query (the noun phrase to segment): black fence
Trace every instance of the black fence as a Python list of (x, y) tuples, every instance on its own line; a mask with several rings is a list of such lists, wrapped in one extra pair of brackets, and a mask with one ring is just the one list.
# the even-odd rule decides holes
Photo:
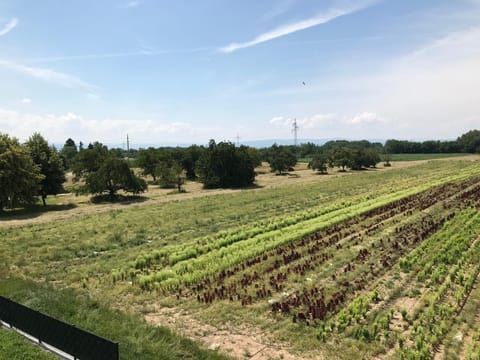
[(81, 360), (118, 360), (119, 356), (118, 348), (118, 344), (112, 342), (48, 316), (17, 303), (1, 296), (0, 297), (0, 320), (36, 338), (42, 342), (55, 347)]

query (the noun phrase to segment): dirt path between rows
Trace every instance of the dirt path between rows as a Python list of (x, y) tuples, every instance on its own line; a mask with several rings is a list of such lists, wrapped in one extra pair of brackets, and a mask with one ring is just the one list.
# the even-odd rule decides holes
[(297, 360), (316, 359), (320, 360), (325, 358), (319, 356), (307, 358), (292, 354), (288, 350), (288, 346), (272, 340), (271, 336), (252, 326), (247, 325), (239, 326), (234, 326), (227, 324), (219, 328), (201, 322), (187, 313), (177, 309), (168, 307), (159, 308), (157, 307), (154, 312), (145, 316), (146, 321), (151, 324), (165, 326), (180, 334), (203, 344), (211, 350), (218, 350), (237, 359), (268, 360)]

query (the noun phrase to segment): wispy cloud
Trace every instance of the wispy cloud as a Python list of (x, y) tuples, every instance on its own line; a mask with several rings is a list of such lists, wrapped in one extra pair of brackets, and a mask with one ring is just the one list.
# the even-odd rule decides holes
[(140, 0), (130, 0), (132, 1), (128, 1), (124, 6), (126, 8), (133, 8), (138, 6), (142, 4), (142, 1)]
[(67, 55), (53, 56), (33, 58), (28, 59), (29, 62), (34, 62), (38, 63), (45, 62), (50, 62), (74, 60), (87, 60), (115, 58), (129, 57), (142, 56), (155, 56), (175, 54), (189, 54), (212, 50), (214, 49), (207, 47), (203, 47), (187, 49), (175, 49), (159, 50), (155, 50), (150, 47), (142, 46), (142, 50), (121, 52), (99, 53), (85, 54)]
[(24, 104), (29, 104), (33, 101), (29, 98), (24, 98), (20, 101)]
[(265, 33), (261, 34), (254, 39), (253, 40), (241, 43), (232, 43), (219, 49), (222, 53), (230, 53), (240, 49), (251, 47), (269, 41), (303, 30), (323, 24), (327, 23), (339, 17), (353, 13), (370, 6), (373, 2), (368, 2), (357, 6), (343, 9), (337, 8), (330, 9), (326, 12), (313, 17), (289, 24), (283, 25)]
[(44, 68), (32, 67), (6, 60), (0, 60), (0, 66), (38, 79), (52, 83), (54, 83), (67, 88), (80, 88), (90, 93), (95, 93), (99, 88), (97, 86), (84, 81), (78, 77), (53, 70)]
[(0, 36), (3, 36), (7, 34), (15, 28), (18, 24), (19, 20), (16, 18), (12, 18), (4, 27), (0, 29)]
[(263, 16), (262, 19), (264, 21), (269, 21), (285, 13), (293, 6), (294, 2), (294, 0), (283, 0), (277, 3), (276, 3), (274, 7)]

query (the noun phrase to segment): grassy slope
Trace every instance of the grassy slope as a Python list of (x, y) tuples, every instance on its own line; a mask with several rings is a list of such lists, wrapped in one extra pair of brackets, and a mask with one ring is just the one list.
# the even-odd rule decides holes
[(435, 153), (431, 154), (394, 154), (390, 155), (391, 161), (409, 161), (424, 160), (437, 159), (462, 156), (467, 156), (470, 154), (460, 153)]
[[(112, 310), (86, 296), (71, 290), (58, 291), (48, 286), (18, 279), (6, 279), (0, 281), (0, 294), (11, 298), (32, 308), (96, 334), (107, 338), (120, 344), (120, 359), (226, 359), (225, 357), (214, 352), (200, 349), (194, 342), (180, 337), (165, 328), (150, 326), (136, 317)], [(2, 347), (0, 335), (0, 359), (15, 358), (16, 351), (10, 346)], [(18, 359), (28, 359), (28, 357), (18, 357)], [(3, 351), (6, 357), (1, 357)]]
[(35, 345), (15, 332), (0, 328), (0, 359), (19, 360), (56, 360), (58, 358)]

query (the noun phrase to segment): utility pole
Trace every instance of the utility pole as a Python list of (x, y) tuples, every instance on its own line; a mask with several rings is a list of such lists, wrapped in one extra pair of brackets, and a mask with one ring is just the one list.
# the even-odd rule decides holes
[(235, 136), (237, 148), (238, 147), (240, 146), (240, 138), (238, 134), (237, 132), (236, 138)]
[(292, 131), (294, 134), (294, 146), (297, 147), (297, 144), (298, 138), (297, 138), (299, 127), (297, 124), (297, 122), (296, 118), (295, 118), (292, 125)]
[(129, 159), (130, 152), (129, 149), (130, 151), (129, 136), (127, 133), (127, 162)]

